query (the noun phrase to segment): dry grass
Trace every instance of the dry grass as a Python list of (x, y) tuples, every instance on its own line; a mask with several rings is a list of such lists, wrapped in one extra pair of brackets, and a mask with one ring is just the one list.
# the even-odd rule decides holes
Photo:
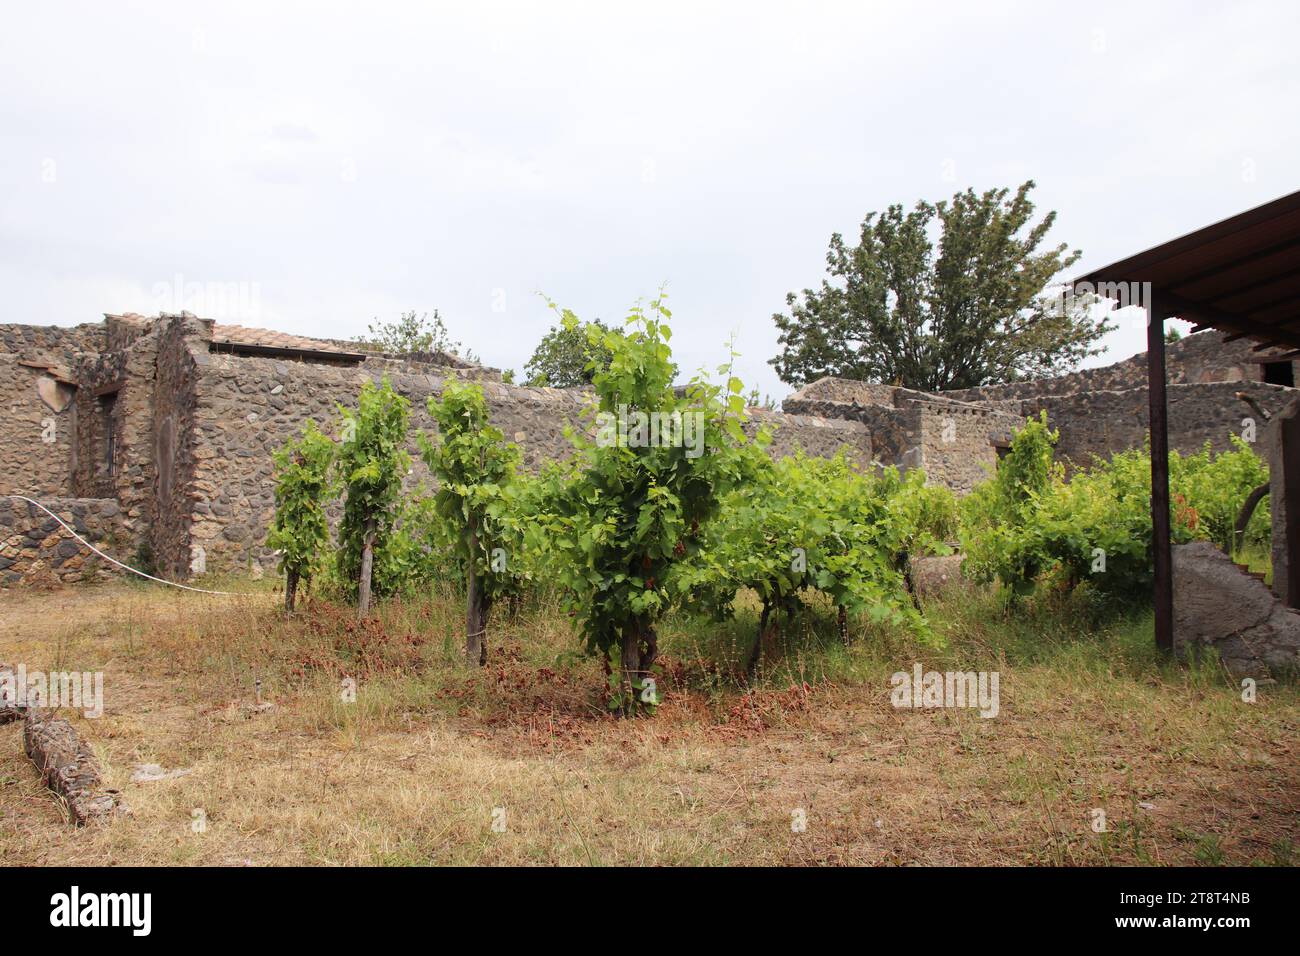
[[(785, 646), (767, 685), (745, 696), (726, 675), (746, 631), (687, 622), (665, 630), (667, 699), (654, 719), (620, 722), (601, 713), (599, 666), (573, 655), (568, 619), (548, 608), (500, 625), (489, 668), (470, 672), (458, 663), (454, 598), (384, 605), (379, 622), (359, 629), (345, 610), (322, 604), (286, 623), (269, 592), (224, 600), (117, 584), (106, 588), (0, 596), (1, 659), (35, 668), (105, 671), (105, 715), (97, 721), (74, 717), (134, 813), (111, 824), (74, 831), (22, 752), (19, 725), (0, 726), (0, 859), (20, 864), (1046, 864), (1295, 863), (1300, 695), (1293, 686), (1265, 687), (1253, 706), (1213, 669), (1182, 670), (1143, 656), (1143, 621), (1079, 625), (1057, 610), (1025, 622), (998, 616), (989, 600), (938, 606), (934, 613), (951, 644), (943, 654), (921, 651), (894, 635), (864, 635), (850, 652), (812, 636)], [(888, 674), (909, 667), (919, 653), (928, 666), (1001, 671), (1001, 715), (986, 721), (972, 711), (899, 711), (889, 704)], [(135, 784), (129, 776), (143, 762), (193, 771), (177, 779)], [(360, 680), (356, 704), (340, 701), (338, 680), (348, 674)], [(274, 710), (248, 716), (257, 677)], [(1106, 810), (1108, 833), (1091, 831), (1092, 809)], [(506, 832), (492, 832), (493, 808), (505, 808)], [(805, 810), (807, 831), (792, 833), (791, 812)], [(194, 809), (206, 812), (207, 832), (192, 832)]]

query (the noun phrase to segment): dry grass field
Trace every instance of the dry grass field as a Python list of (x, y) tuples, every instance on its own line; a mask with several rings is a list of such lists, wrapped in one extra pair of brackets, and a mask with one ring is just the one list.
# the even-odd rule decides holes
[[(21, 723), (0, 726), (0, 857), (6, 864), (399, 864), (798, 864), (1295, 864), (1300, 803), (1300, 694), (1294, 686), (1264, 686), (1252, 705), (1215, 666), (1188, 668), (1159, 661), (1150, 649), (1150, 618), (1099, 619), (1075, 607), (1030, 608), (1008, 615), (988, 596), (959, 597), (926, 608), (949, 641), (945, 652), (926, 651), (893, 634), (860, 633), (848, 649), (810, 629), (769, 650), (773, 666), (749, 694), (730, 674), (751, 625), (672, 621), (664, 634), (664, 702), (653, 719), (619, 720), (602, 713), (600, 664), (577, 655), (567, 617), (548, 607), (498, 622), (488, 667), (470, 670), (459, 663), (461, 609), (452, 595), (382, 605), (378, 617), (360, 627), (349, 610), (320, 602), (286, 622), (270, 590), (221, 599), (123, 583), (105, 587), (0, 595), (0, 660), (34, 669), (104, 671), (106, 712), (98, 720), (72, 716), (132, 812), (108, 824), (75, 829), (22, 752)], [(992, 720), (970, 710), (899, 710), (890, 705), (888, 676), (920, 660), (927, 668), (999, 671), (1002, 709)], [(150, 763), (189, 772), (166, 781), (132, 782), (133, 769)], [(340, 699), (345, 676), (357, 680), (356, 703)], [(253, 713), (254, 681), (274, 708)], [(1106, 811), (1106, 832), (1093, 832), (1096, 809)], [(796, 810), (806, 815), (806, 830), (791, 829)], [(206, 831), (194, 832), (195, 810), (206, 818)]]

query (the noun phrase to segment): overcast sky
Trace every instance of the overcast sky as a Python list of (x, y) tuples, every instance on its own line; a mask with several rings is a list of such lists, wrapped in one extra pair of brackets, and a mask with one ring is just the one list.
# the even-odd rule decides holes
[[(173, 290), (198, 283), (210, 317), (311, 335), (353, 338), (373, 319), (438, 308), (454, 334), (491, 366), (520, 369), (552, 320), (539, 291), (587, 318), (619, 319), (630, 302), (668, 283), (677, 360), (687, 370), (718, 364), (734, 331), (743, 379), (778, 398), (788, 393), (766, 362), (777, 350), (771, 313), (783, 308), (785, 292), (819, 284), (831, 232), (853, 233), (867, 211), (1035, 178), (1038, 207), (1060, 213), (1051, 238), (1082, 249), (1081, 272), (1300, 188), (1300, 76), (1295, 55), (1300, 3), (1287, 2), (841, 4), (438, 4), (249, 3), (7, 3), (0, 44), (0, 322), (72, 325), (122, 310), (149, 313), (184, 305)], [(1143, 349), (1141, 321), (1128, 320), (1110, 339), (1109, 363)]]

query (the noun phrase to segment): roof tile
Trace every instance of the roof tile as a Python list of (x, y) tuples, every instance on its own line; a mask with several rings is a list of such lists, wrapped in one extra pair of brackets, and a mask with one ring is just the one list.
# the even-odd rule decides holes
[(224, 324), (214, 324), (212, 341), (221, 344), (258, 346), (272, 348), (344, 354), (355, 354), (360, 348), (348, 350), (335, 343), (308, 338), (270, 330)]

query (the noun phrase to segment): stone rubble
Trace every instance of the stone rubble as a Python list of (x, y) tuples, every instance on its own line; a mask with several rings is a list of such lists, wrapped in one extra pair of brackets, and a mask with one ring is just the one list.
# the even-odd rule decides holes
[(1196, 655), (1200, 649), (1213, 648), (1232, 677), (1269, 680), (1300, 672), (1300, 611), (1285, 607), (1263, 583), (1240, 570), (1224, 553), (1208, 542), (1194, 542), (1173, 547), (1174, 593), (1174, 651), (1182, 660)]
[(24, 724), (24, 748), (42, 776), (42, 782), (65, 801), (73, 821), (80, 825), (106, 820), (116, 814), (129, 812), (117, 791), (104, 788), (100, 767), (89, 746), (68, 721), (40, 708), (31, 708), (27, 713)]

